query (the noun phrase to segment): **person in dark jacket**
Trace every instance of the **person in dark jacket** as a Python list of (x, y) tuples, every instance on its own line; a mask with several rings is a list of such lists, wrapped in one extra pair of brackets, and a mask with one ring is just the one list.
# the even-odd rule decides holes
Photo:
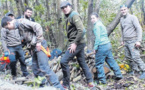
[(32, 8), (28, 7), (26, 7), (24, 11), (24, 15), (17, 17), (17, 19), (24, 18), (25, 18), (31, 21), (35, 22), (34, 18), (32, 18), (33, 11)]
[(72, 60), (74, 56), (76, 56), (80, 66), (84, 72), (89, 87), (94, 87), (94, 85), (92, 75), (89, 68), (86, 63), (85, 60), (84, 54), (85, 40), (84, 36), (85, 32), (85, 28), (84, 27), (81, 19), (78, 13), (72, 10), (72, 8), (71, 4), (67, 1), (63, 1), (63, 3), (62, 1), (60, 7), (62, 11), (66, 17), (66, 30), (69, 43), (68, 47), (65, 53), (60, 62), (61, 63), (61, 67), (63, 72), (63, 84), (64, 88), (70, 88), (70, 73), (68, 64), (70, 60)]
[[(11, 72), (13, 79), (15, 79), (17, 75), (16, 70), (17, 69), (16, 66), (17, 59), (19, 59), (21, 66), (21, 71), (23, 72), (23, 76), (27, 76), (30, 74), (27, 72), (27, 68), (25, 62), (24, 52), (22, 48), (21, 42), (21, 38), (19, 32), (19, 31), (20, 30), (16, 29), (9, 31), (8, 29), (2, 28), (1, 31), (1, 40), (4, 51), (4, 54), (7, 56), (8, 55), (10, 59), (10, 64)], [(14, 17), (13, 13), (9, 12), (5, 15), (8, 16), (13, 19), (14, 19)]]

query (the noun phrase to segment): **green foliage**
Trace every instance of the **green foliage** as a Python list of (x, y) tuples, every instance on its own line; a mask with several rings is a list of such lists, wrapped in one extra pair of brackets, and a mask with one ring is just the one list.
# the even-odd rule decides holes
[(42, 77), (38, 76), (38, 77), (34, 79), (34, 82), (30, 82), (26, 84), (29, 85), (31, 85), (32, 84), (34, 89), (37, 88), (41, 87), (40, 86), (40, 85), (45, 78), (46, 77)]
[(11, 76), (12, 75), (8, 74), (3, 78), (6, 80), (10, 79)]
[(35, 11), (40, 12), (38, 13), (44, 14), (45, 9), (42, 5), (41, 3), (40, 5), (34, 6)]

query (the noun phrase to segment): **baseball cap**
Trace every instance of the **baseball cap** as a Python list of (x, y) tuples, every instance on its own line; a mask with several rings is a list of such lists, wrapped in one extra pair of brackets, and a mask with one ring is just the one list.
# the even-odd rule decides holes
[(71, 6), (70, 2), (66, 1), (62, 1), (64, 2), (61, 2), (60, 7), (61, 8), (66, 6), (69, 5)]
[(15, 15), (11, 12), (9, 12), (4, 15), (6, 16), (13, 16)]

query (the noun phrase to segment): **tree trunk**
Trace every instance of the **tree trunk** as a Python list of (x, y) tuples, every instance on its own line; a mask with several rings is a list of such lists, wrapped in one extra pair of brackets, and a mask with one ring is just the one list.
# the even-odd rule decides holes
[(77, 6), (77, 0), (73, 0), (73, 2), (74, 10), (77, 11), (78, 7), (77, 8), (78, 4)]
[(143, 21), (142, 21), (145, 26), (145, 11), (144, 0), (141, 0), (141, 8), (143, 17)]
[(30, 7), (29, 6), (28, 2), (29, 4), (28, 0), (24, 0), (24, 2), (26, 5), (26, 7)]
[[(50, 26), (51, 26), (51, 23), (48, 27), (48, 24), (46, 27), (48, 31), (49, 29), (49, 32), (45, 34), (47, 34), (47, 37), (48, 35), (51, 43), (51, 46), (56, 47), (55, 44), (56, 46), (56, 40), (55, 40), (53, 32)], [(47, 18), (46, 21), (48, 22), (52, 21), (51, 20), (50, 8), (49, 5), (50, 5), (49, 2), (50, 4), (49, 0), (46, 0), (46, 2), (47, 14), (46, 13)]]
[[(107, 24), (108, 36), (113, 32), (113, 31), (119, 23), (121, 16), (120, 10), (119, 9), (118, 13), (112, 22), (108, 25)], [(127, 0), (125, 4), (126, 5), (127, 5), (129, 9), (135, 0)]]
[(14, 14), (13, 5), (12, 7), (13, 0), (10, 0), (9, 3), (9, 8), (10, 12), (13, 12)]
[(64, 33), (63, 35), (64, 30), (63, 32), (62, 18), (60, 6), (60, 0), (57, 0), (57, 18), (58, 24), (57, 22), (58, 26), (59, 33), (58, 37), (59, 35), (58, 41), (59, 39), (58, 47), (61, 49), (65, 48), (64, 47)]
[[(20, 6), (21, 4), (22, 11), (24, 11), (25, 8), (23, 0), (19, 0), (20, 2)], [(22, 12), (22, 13), (23, 13), (24, 12)]]
[(15, 0), (18, 13), (18, 16), (21, 16), (21, 11), (22, 11), (20, 7), (20, 1), (19, 0)]
[(56, 15), (57, 11), (57, 7), (56, 2), (58, 0), (53, 0), (53, 8), (52, 15), (54, 19), (53, 18), (54, 22), (51, 26), (52, 26), (53, 30), (54, 37), (53, 37), (55, 41), (56, 41), (54, 45), (56, 49), (58, 47), (59, 41), (59, 36), (58, 38), (59, 34), (58, 29), (58, 25), (56, 21), (57, 21), (57, 13)]
[(5, 0), (5, 7), (6, 11), (10, 10), (8, 8), (8, 2), (9, 1)]
[(93, 48), (93, 43), (95, 43), (91, 41), (94, 41), (92, 36), (94, 35), (92, 31), (93, 24), (91, 22), (91, 17), (90, 16), (93, 11), (93, 0), (89, 0), (88, 9), (88, 17), (87, 30), (87, 48), (90, 50), (94, 49)]
[(101, 1), (102, 0), (97, 0), (95, 4), (95, 8), (94, 12), (98, 13), (99, 14), (100, 7)]

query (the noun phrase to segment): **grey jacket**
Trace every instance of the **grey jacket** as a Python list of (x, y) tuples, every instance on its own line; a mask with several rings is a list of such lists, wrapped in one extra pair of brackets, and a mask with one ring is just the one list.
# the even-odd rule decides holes
[(5, 52), (6, 51), (8, 50), (7, 47), (8, 46), (16, 46), (21, 44), (21, 39), (18, 29), (12, 30), (8, 30), (4, 28), (2, 28), (1, 31), (1, 38), (2, 46)]
[(129, 40), (134, 40), (132, 39), (139, 41), (139, 42), (142, 41), (142, 30), (141, 25), (140, 25), (138, 20), (136, 16), (129, 14), (128, 13), (126, 17), (122, 17), (120, 20), (122, 35), (122, 41)]
[(32, 45), (36, 45), (36, 43), (41, 43), (44, 38), (43, 37), (43, 31), (41, 25), (35, 22), (33, 22), (29, 20), (23, 18), (21, 19), (16, 19), (15, 22), (15, 28), (18, 28), (20, 31), (20, 33), (25, 41), (27, 42), (25, 43), (28, 43)]

